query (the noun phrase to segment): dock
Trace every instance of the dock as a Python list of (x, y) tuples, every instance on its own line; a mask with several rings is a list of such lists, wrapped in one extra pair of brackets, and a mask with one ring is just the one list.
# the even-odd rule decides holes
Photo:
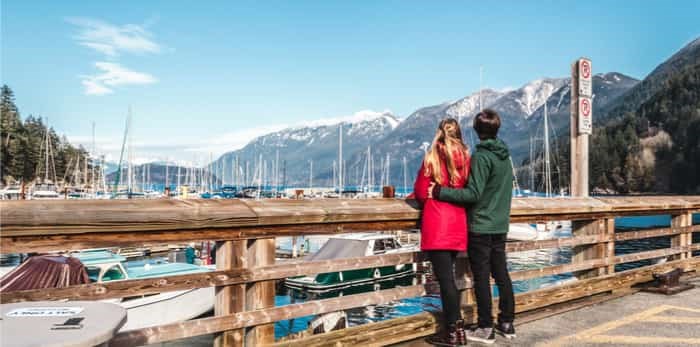
[[(41, 252), (106, 247), (141, 247), (155, 244), (216, 240), (217, 269), (213, 272), (88, 284), (63, 288), (5, 292), (0, 294), (2, 303), (48, 300), (102, 300), (195, 288), (216, 287), (215, 315), (176, 323), (118, 332), (109, 346), (196, 343), (221, 346), (411, 345), (436, 331), (436, 316), (425, 312), (292, 340), (275, 341), (273, 323), (282, 320), (389, 302), (435, 292), (434, 283), (425, 283), (274, 307), (274, 281), (294, 276), (421, 262), (425, 260), (420, 252), (316, 261), (275, 262), (275, 237), (316, 234), (337, 234), (365, 231), (407, 230), (415, 228), (420, 217), (420, 208), (414, 200), (392, 199), (361, 200), (210, 200), (0, 201), (0, 245), (5, 253)], [(578, 280), (515, 295), (520, 337), (514, 345), (534, 345), (551, 342), (564, 346), (606, 344), (598, 340), (635, 332), (641, 337), (682, 338), (668, 344), (694, 343), (698, 336), (679, 327), (697, 320), (696, 301), (686, 298), (698, 294), (698, 289), (669, 297), (637, 293), (637, 285), (651, 281), (654, 274), (680, 268), (688, 278), (694, 276), (700, 264), (700, 243), (693, 243), (693, 233), (700, 233), (700, 226), (692, 224), (692, 215), (700, 212), (700, 196), (635, 196), (595, 198), (517, 198), (513, 200), (511, 221), (530, 223), (563, 220), (573, 220), (572, 236), (547, 240), (512, 242), (507, 244), (507, 252), (519, 252), (549, 248), (571, 247), (573, 255), (571, 263), (511, 272), (513, 281), (560, 274), (574, 274)], [(672, 215), (671, 227), (615, 233), (615, 216)], [(655, 237), (670, 237), (670, 247), (627, 254), (615, 254), (615, 242)], [(457, 285), (463, 290), (464, 316), (470, 322), (474, 317), (474, 300), (465, 259), (460, 257)], [(657, 335), (651, 330), (629, 328), (635, 324), (649, 324), (668, 316), (676, 317), (671, 335)], [(616, 272), (615, 265), (658, 259), (667, 261)], [(591, 319), (577, 312), (587, 309)], [(622, 319), (624, 324), (610, 322)]]
[[(517, 337), (514, 341), (498, 337), (495, 346), (580, 347), (590, 347), (606, 345), (621, 346), (700, 346), (700, 332), (697, 328), (700, 324), (700, 277), (687, 278), (688, 283), (694, 284), (697, 288), (670, 296), (634, 291), (605, 298), (601, 297), (581, 308), (567, 309), (544, 318), (535, 319), (526, 315), (517, 318)], [(407, 347), (430, 346), (421, 339), (395, 344), (394, 347)]]

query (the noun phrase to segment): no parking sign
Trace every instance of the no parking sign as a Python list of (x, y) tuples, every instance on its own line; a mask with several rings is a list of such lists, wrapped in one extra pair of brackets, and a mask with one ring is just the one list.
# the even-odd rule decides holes
[(592, 97), (592, 65), (590, 60), (586, 58), (581, 58), (578, 62), (578, 76), (579, 96)]
[(580, 96), (578, 104), (578, 129), (579, 133), (586, 134), (592, 134), (592, 101), (590, 97)]

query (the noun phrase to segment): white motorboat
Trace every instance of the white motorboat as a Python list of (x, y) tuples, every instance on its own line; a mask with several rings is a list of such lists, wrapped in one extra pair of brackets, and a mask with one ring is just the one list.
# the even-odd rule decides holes
[[(183, 321), (197, 317), (212, 310), (214, 306), (215, 296), (214, 287), (207, 287), (178, 291), (173, 291), (150, 295), (146, 295), (107, 300), (120, 305), (127, 309), (128, 315), (127, 323), (120, 330), (128, 330)], [(137, 279), (211, 271), (213, 268), (184, 263), (170, 263), (166, 261), (130, 263), (126, 262), (126, 258), (106, 250), (97, 250), (75, 253), (70, 255), (79, 259), (85, 266), (91, 281), (96, 282), (105, 282), (118, 280)]]
[(61, 199), (61, 195), (57, 192), (54, 185), (50, 184), (41, 184), (32, 191), (31, 198), (33, 200), (52, 200)]

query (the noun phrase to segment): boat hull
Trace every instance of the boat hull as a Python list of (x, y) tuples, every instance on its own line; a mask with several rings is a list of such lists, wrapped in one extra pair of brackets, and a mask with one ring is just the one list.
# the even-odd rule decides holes
[(289, 288), (303, 290), (311, 292), (323, 292), (330, 291), (377, 282), (386, 281), (415, 274), (415, 264), (407, 264), (405, 265), (391, 266), (376, 268), (327, 273), (317, 275), (315, 278), (306, 277), (296, 278), (289, 278), (285, 280), (285, 285)]
[[(188, 290), (163, 293), (132, 299), (127, 299), (116, 302), (127, 310), (127, 323), (120, 329), (123, 331), (178, 322), (195, 318), (213, 310), (215, 297), (214, 287), (207, 287)], [(111, 303), (116, 301), (109, 300)]]

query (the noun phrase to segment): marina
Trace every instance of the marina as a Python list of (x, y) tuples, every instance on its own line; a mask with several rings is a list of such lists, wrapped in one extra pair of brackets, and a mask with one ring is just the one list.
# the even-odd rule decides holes
[(426, 346), (627, 347), (700, 346), (700, 135), (700, 39), (694, 26), (700, 2), (626, 4), (614, 2), (491, 3), (297, 2), (216, 2), (205, 5), (164, 1), (40, 2), (2, 1), (3, 79), (0, 96), (0, 347), (227, 347)]

